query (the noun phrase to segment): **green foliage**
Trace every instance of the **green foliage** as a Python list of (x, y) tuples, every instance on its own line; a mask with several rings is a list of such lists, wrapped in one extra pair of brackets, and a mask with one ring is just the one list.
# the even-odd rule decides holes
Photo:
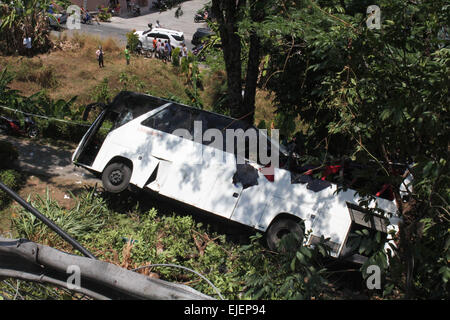
[[(55, 137), (71, 141), (78, 142), (86, 131), (86, 128), (78, 125), (82, 112), (81, 108), (75, 108), (75, 103), (77, 96), (67, 100), (61, 99), (55, 100), (51, 99), (46, 90), (41, 90), (27, 97), (21, 95), (19, 91), (15, 90), (11, 90), (8, 86), (14, 78), (14, 74), (10, 72), (5, 68), (0, 75), (0, 104), (25, 112), (40, 115), (51, 119), (36, 117), (35, 119), (40, 131), (44, 136), (51, 137)], [(13, 115), (11, 111), (3, 110), (1, 111), (12, 116), (21, 118), (24, 114), (16, 113)], [(75, 122), (74, 124), (53, 120), (58, 119), (71, 122)], [(105, 94), (101, 90), (100, 94)]]
[(175, 67), (179, 67), (180, 65), (180, 54), (181, 50), (178, 46), (177, 48), (173, 49), (172, 53), (172, 57), (171, 62), (172, 60), (172, 65)]
[(7, 69), (9, 68), (4, 68), (0, 74), (0, 104), (5, 105), (12, 107), (14, 107), (17, 103), (20, 97), (19, 92), (18, 90), (14, 90), (9, 87), (10, 83), (14, 80), (15, 76), (12, 72)]
[[(191, 215), (160, 214), (156, 209), (144, 210), (133, 200), (124, 195), (119, 195), (112, 197), (93, 188), (85, 190), (77, 199), (77, 203), (72, 209), (64, 210), (48, 195), (44, 198), (39, 197), (31, 203), (45, 215), (54, 221), (91, 251), (96, 253), (98, 258), (131, 269), (152, 264), (175, 264), (195, 270), (211, 281), (226, 299), (299, 299), (320, 298), (327, 282), (325, 270), (321, 266), (321, 258), (327, 254), (325, 245), (317, 245), (314, 249), (303, 247), (295, 249), (289, 239), (283, 240), (281, 245), (287, 250), (282, 254), (267, 251), (261, 244), (261, 235), (253, 236), (250, 245), (240, 246), (226, 240), (225, 236), (210, 231), (209, 227), (195, 221)], [(66, 250), (73, 250), (50, 230), (28, 213), (21, 211), (19, 215), (13, 219), (13, 223), (20, 236)], [(206, 282), (193, 273), (181, 269), (164, 267), (152, 267), (147, 269), (164, 280), (184, 283), (206, 294), (218, 298), (214, 289)], [(116, 212), (113, 210), (125, 210), (126, 214)]]
[(138, 35), (134, 33), (136, 31), (132, 30), (134, 31), (129, 32), (126, 34), (127, 40), (127, 44), (129, 47), (130, 52), (134, 52), (137, 50), (139, 43), (139, 39)]
[(109, 82), (108, 78), (105, 77), (93, 90), (91, 94), (91, 97), (93, 101), (101, 103), (107, 104), (112, 97), (112, 93), (109, 87)]
[[(42, 213), (70, 235), (77, 239), (79, 239), (90, 233), (96, 233), (100, 231), (105, 222), (105, 213), (107, 212), (103, 200), (96, 197), (96, 190), (94, 189), (84, 193), (77, 199), (70, 191), (69, 194), (78, 201), (72, 209), (68, 210), (63, 209), (55, 200), (51, 198), (48, 188), (44, 198), (38, 195), (35, 200), (31, 200), (31, 205)], [(21, 236), (36, 242), (52, 245), (62, 244), (61, 239), (45, 225), (33, 215), (23, 208), (18, 215), (12, 218), (12, 223), (15, 229)], [(30, 197), (26, 200), (30, 202)]]
[(101, 8), (98, 14), (98, 19), (103, 22), (107, 22), (111, 20), (112, 14), (108, 12), (108, 8)]
[(119, 76), (119, 81), (122, 85), (122, 89), (124, 90), (128, 90), (128, 85), (130, 81), (130, 79), (127, 73), (128, 72), (121, 72)]
[(277, 113), (274, 120), (274, 127), (280, 130), (280, 138), (282, 135), (286, 139), (290, 139), (292, 136), (295, 129), (296, 124), (295, 123), (295, 116), (285, 113)]
[(319, 299), (321, 296), (327, 284), (326, 275), (326, 270), (321, 266), (320, 259), (327, 254), (324, 246), (320, 244), (313, 249), (302, 246), (299, 247), (292, 245), (298, 241), (290, 241), (289, 237), (285, 237), (280, 245), (284, 248), (284, 253), (268, 252), (260, 243), (261, 235), (253, 236), (251, 244), (240, 248), (239, 267), (236, 273), (245, 280), (246, 285), (245, 292), (245, 297), (253, 300), (260, 299)]
[[(448, 25), (449, 7), (444, 1), (406, 3), (405, 1), (378, 1), (382, 13), (381, 30), (367, 29), (365, 11), (369, 4), (353, 1), (327, 1), (319, 4), (313, 1), (299, 1), (283, 14), (268, 17), (259, 27), (259, 34), (264, 38), (265, 48), (270, 55), (264, 84), (275, 93), (278, 111), (287, 115), (297, 114), (309, 125), (302, 151), (317, 163), (334, 162), (349, 158), (370, 168), (364, 174), (368, 190), (380, 183), (380, 177), (394, 186), (394, 194), (400, 199), (399, 189), (401, 178), (390, 163), (414, 164), (409, 170), (415, 178), (409, 192), (409, 201), (399, 210), (404, 222), (395, 238), (400, 246), (392, 249), (396, 254), (387, 268), (388, 285), (409, 297), (444, 297), (448, 295), (447, 274), (449, 202), (448, 148), (449, 134), (449, 97), (448, 75), (450, 71), (450, 53), (447, 41), (438, 36), (443, 27)], [(381, 244), (372, 238), (359, 242), (361, 252), (372, 251), (370, 261), (384, 265), (381, 250), (371, 250)], [(376, 171), (383, 173), (377, 179)], [(274, 38), (279, 43), (273, 47)]]
[(14, 54), (18, 52), (20, 54), (27, 54), (26, 49), (23, 44), (23, 40), (26, 35), (32, 37), (32, 53), (46, 53), (51, 47), (51, 41), (49, 36), (50, 32), (48, 26), (48, 15), (47, 10), (51, 1), (31, 0), (14, 0), (7, 3), (0, 3), (0, 51), (4, 54)]
[[(22, 175), (18, 172), (14, 170), (9, 169), (7, 170), (1, 170), (0, 168), (0, 181), (8, 187), (14, 191), (16, 191), (20, 189), (23, 185), (23, 179)], [(11, 202), (11, 198), (3, 191), (0, 191), (0, 210), (2, 210), (8, 206)]]
[(203, 103), (201, 99), (199, 91), (202, 86), (202, 75), (200, 71), (196, 57), (190, 52), (189, 52), (187, 57), (183, 57), (181, 60), (181, 72), (185, 75), (187, 84), (191, 86), (185, 89), (186, 94), (189, 98), (188, 106), (189, 105), (196, 107), (203, 110)]

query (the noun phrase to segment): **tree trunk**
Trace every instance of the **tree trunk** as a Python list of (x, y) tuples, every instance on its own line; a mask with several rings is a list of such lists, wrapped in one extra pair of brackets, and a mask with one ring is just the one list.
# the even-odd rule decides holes
[(245, 110), (243, 110), (242, 87), (242, 77), (241, 46), (240, 38), (237, 32), (238, 28), (237, 24), (239, 19), (240, 11), (246, 1), (235, 0), (237, 1), (229, 1), (213, 0), (211, 9), (213, 14), (217, 20), (219, 25), (219, 31), (222, 43), (222, 48), (226, 67), (228, 91), (228, 97), (230, 112), (232, 117), (239, 118), (245, 116)]
[[(250, 44), (246, 76), (245, 89), (242, 112), (246, 116), (243, 120), (252, 125), (254, 124), (255, 108), (255, 102), (256, 90), (258, 79), (260, 59), (261, 44), (259, 36), (257, 34), (256, 30), (252, 29), (250, 35)], [(264, 18), (264, 1), (256, 0), (251, 2), (250, 15), (253, 22), (261, 22)]]

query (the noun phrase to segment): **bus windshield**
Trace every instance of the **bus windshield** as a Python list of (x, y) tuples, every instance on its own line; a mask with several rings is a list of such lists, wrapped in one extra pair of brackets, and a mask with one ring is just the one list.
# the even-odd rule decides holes
[(148, 95), (125, 91), (121, 91), (114, 99), (100, 114), (86, 133), (73, 159), (78, 162), (88, 166), (92, 165), (99, 151), (102, 144), (109, 132), (124, 125), (130, 121), (138, 117), (163, 105), (169, 103), (166, 100)]

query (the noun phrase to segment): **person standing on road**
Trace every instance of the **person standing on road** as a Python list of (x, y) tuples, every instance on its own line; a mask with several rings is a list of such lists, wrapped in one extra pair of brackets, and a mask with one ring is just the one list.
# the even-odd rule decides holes
[(96, 54), (100, 69), (101, 68), (105, 67), (104, 66), (103, 57), (104, 59), (104, 53), (102, 49), (102, 46), (99, 46), (99, 48), (96, 52)]
[(130, 63), (130, 56), (129, 49), (129, 45), (127, 45), (124, 51), (125, 56), (127, 65), (131, 64)]

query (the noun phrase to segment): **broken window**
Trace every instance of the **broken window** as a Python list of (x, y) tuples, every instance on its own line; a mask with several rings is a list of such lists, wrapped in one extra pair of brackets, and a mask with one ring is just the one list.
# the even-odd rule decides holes
[(245, 164), (237, 164), (237, 170), (235, 174), (233, 176), (233, 184), (236, 184), (235, 185), (240, 183), (242, 185), (243, 189), (256, 185), (258, 185), (258, 170), (249, 164), (247, 163)]
[(129, 92), (124, 91), (124, 92), (119, 93), (113, 101), (108, 107), (109, 111), (116, 113), (117, 117), (113, 126), (112, 130), (117, 128), (142, 115), (163, 105), (167, 103), (167, 101), (154, 97), (142, 94), (135, 93)]

